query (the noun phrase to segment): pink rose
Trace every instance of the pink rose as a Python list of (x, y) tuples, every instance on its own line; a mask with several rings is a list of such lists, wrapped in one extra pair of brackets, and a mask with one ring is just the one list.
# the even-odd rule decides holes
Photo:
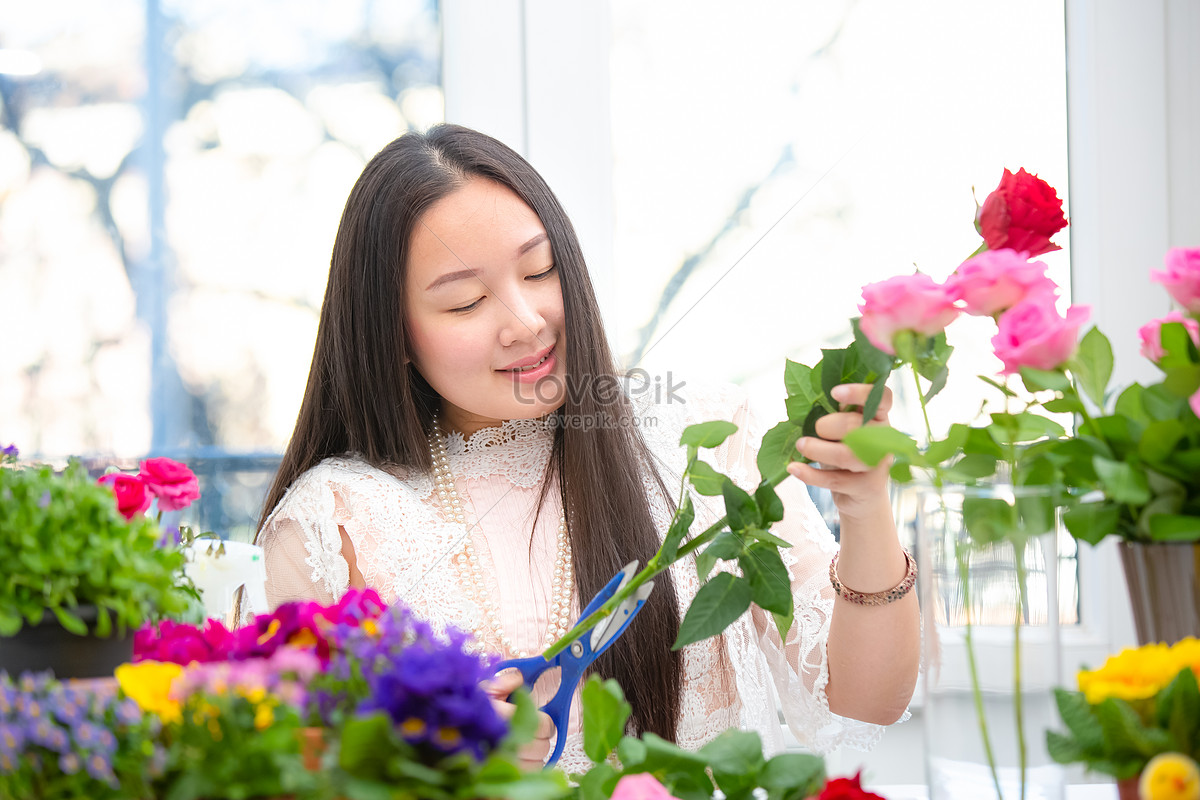
[(624, 776), (618, 781), (611, 796), (612, 800), (675, 800), (674, 796), (670, 794), (662, 784), (651, 773), (639, 773)]
[(863, 286), (859, 309), (862, 314), (860, 327), (872, 344), (887, 353), (895, 355), (894, 339), (897, 333), (908, 330), (930, 337), (939, 333), (959, 314), (950, 295), (927, 275), (916, 273), (896, 277)]
[(149, 507), (151, 500), (146, 485), (139, 476), (130, 475), (122, 473), (110, 473), (100, 477), (97, 481), (100, 485), (107, 486), (112, 489), (116, 497), (118, 510), (127, 520), (132, 520), (134, 516), (145, 511)]
[(987, 250), (963, 262), (945, 284), (946, 291), (954, 300), (964, 302), (964, 310), (969, 314), (979, 316), (993, 316), (1015, 305), (1031, 294), (1042, 292), (1055, 295), (1059, 287), (1045, 275), (1047, 266), (1042, 262), (1029, 260), (1029, 253), (1004, 248), (997, 250)]
[(145, 483), (150, 492), (158, 499), (158, 507), (160, 511), (172, 511), (185, 508), (200, 497), (197, 478), (187, 466), (165, 457), (147, 459), (142, 462), (139, 476)]
[(1170, 295), (1174, 299), (1190, 312), (1200, 313), (1200, 248), (1172, 248), (1167, 253), (1165, 259), (1166, 271), (1151, 271), (1151, 278), (1165, 287)]
[(1154, 320), (1141, 327), (1138, 332), (1141, 343), (1140, 353), (1152, 362), (1158, 362), (1165, 354), (1161, 344), (1161, 326), (1166, 323), (1175, 322), (1183, 323), (1193, 342), (1200, 346), (1200, 322), (1177, 311), (1170, 311), (1163, 319)]
[(1003, 363), (1003, 374), (1017, 374), (1022, 366), (1046, 370), (1055, 369), (1068, 360), (1077, 347), (1078, 330), (1090, 317), (1090, 306), (1071, 306), (1064, 317), (1060, 317), (1055, 307), (1054, 297), (1046, 294), (1037, 294), (1028, 298), (1001, 315), (998, 322), (998, 331), (991, 341), (996, 355)]

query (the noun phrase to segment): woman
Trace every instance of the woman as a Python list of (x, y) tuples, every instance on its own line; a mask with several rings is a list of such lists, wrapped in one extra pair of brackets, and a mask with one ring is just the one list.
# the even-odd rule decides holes
[[(337, 235), (308, 384), (295, 430), (265, 505), (261, 529), (271, 602), (311, 597), (330, 601), (351, 586), (373, 586), (389, 601), (399, 598), (436, 624), (472, 629), (484, 646), (508, 656), (538, 652), (574, 622), (580, 606), (628, 561), (653, 556), (673, 511), (685, 455), (678, 445), (681, 427), (709, 419), (732, 419), (740, 432), (711, 455), (715, 466), (752, 488), (757, 481), (745, 399), (726, 390), (663, 403), (620, 383), (572, 224), (543, 180), (521, 157), (494, 139), (462, 127), (445, 125), (400, 137), (371, 160), (350, 194)], [(886, 724), (902, 715), (916, 679), (919, 626), (914, 596), (880, 606), (856, 605), (833, 593), (827, 567), (836, 547), (798, 480), (779, 487), (788, 515), (776, 527), (797, 544), (787, 556), (796, 602), (796, 624), (783, 644), (769, 616), (755, 609), (717, 638), (672, 653), (681, 614), (698, 588), (694, 565), (682, 563), (663, 575), (637, 621), (596, 665), (601, 675), (618, 679), (634, 709), (631, 727), (696, 747), (731, 725), (754, 726), (775, 749), (782, 745), (769, 683), (779, 692), (790, 725), (803, 742), (818, 748), (879, 733), (838, 720), (833, 713)], [(802, 440), (797, 447), (825, 469), (795, 463), (793, 475), (834, 492), (843, 530), (838, 576), (857, 591), (882, 593), (902, 582), (910, 565), (897, 541), (887, 496), (886, 466), (868, 470), (839, 440), (858, 420), (852, 412), (823, 419), (818, 439)], [(570, 771), (586, 767), (577, 729), (571, 731), (561, 765)], [(552, 730), (546, 725), (524, 755), (531, 765), (545, 758)], [(868, 386), (849, 385), (838, 390), (846, 407), (863, 403)], [(519, 676), (501, 675), (491, 690), (501, 698), (519, 683)], [(720, 517), (720, 509), (699, 503), (696, 526)], [(535, 698), (556, 688), (538, 686)]]

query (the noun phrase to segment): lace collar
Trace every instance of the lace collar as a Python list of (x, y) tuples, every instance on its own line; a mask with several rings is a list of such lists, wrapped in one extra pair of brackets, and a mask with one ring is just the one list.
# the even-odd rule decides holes
[(452, 431), (446, 433), (446, 443), (451, 469), (457, 478), (472, 479), (502, 477), (521, 487), (530, 488), (540, 485), (545, 473), (552, 447), (555, 422), (552, 414), (542, 418), (506, 420), (499, 425), (480, 429), (468, 436)]

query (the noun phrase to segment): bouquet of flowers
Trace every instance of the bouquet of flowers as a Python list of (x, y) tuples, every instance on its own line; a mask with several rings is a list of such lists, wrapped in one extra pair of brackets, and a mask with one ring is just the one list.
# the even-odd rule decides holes
[(1200, 641), (1190, 637), (1170, 646), (1154, 643), (1113, 655), (1097, 670), (1082, 670), (1077, 674), (1078, 691), (1056, 690), (1056, 701), (1067, 733), (1047, 732), (1046, 741), (1050, 755), (1061, 764), (1082, 763), (1090, 770), (1126, 780), (1144, 773), (1155, 758), (1160, 769), (1169, 770), (1172, 763), (1188, 772), (1187, 760), (1191, 760), (1190, 773), (1195, 774), (1195, 760), (1200, 758), (1200, 693), (1196, 677), (1200, 670)]

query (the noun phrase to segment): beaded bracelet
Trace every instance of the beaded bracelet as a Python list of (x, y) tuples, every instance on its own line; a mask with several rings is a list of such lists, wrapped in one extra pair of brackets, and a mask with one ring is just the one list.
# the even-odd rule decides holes
[(835, 592), (848, 602), (866, 606), (877, 606), (889, 604), (903, 597), (910, 592), (915, 584), (917, 573), (917, 567), (912, 555), (907, 549), (903, 549), (906, 562), (906, 573), (902, 581), (896, 586), (889, 590), (872, 593), (864, 593), (855, 591), (844, 586), (840, 580), (836, 570), (839, 553), (835, 553), (830, 565), (829, 572), (830, 582)]

